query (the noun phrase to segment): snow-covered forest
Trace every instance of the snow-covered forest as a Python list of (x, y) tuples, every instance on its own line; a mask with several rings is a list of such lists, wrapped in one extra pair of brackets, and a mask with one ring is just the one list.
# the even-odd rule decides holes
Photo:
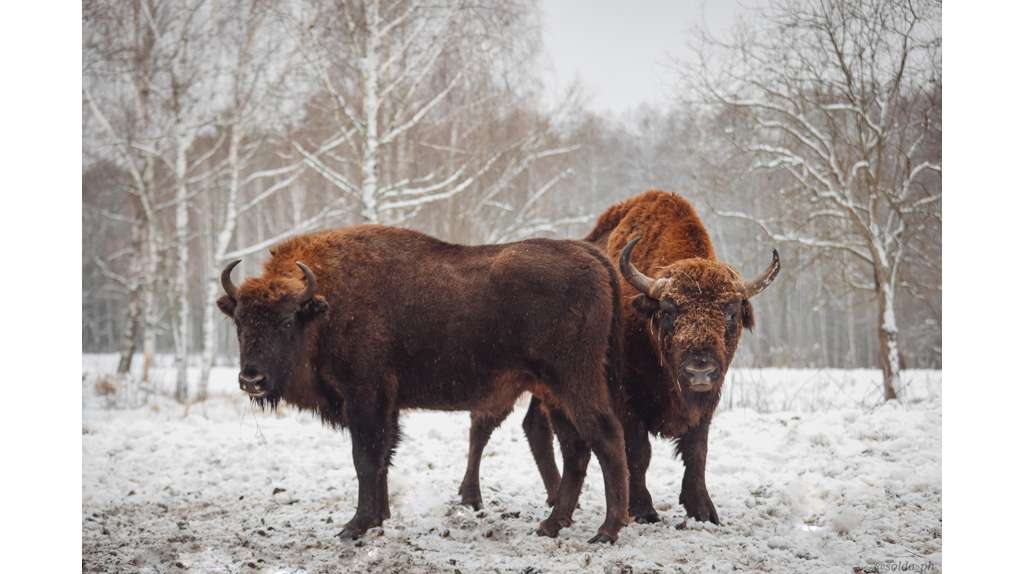
[[(676, 191), (698, 206), (721, 258), (747, 274), (761, 268), (777, 246), (785, 263), (776, 287), (755, 301), (759, 326), (738, 351), (736, 366), (879, 368), (898, 375), (899, 368), (941, 368), (941, 35), (939, 6), (926, 2), (774, 2), (769, 9), (745, 15), (728, 37), (695, 34), (687, 41), (699, 55), (663, 72), (676, 87), (676, 101), (668, 107), (641, 106), (619, 116), (598, 115), (586, 108), (585, 85), (542, 99), (540, 11), (534, 3), (448, 0), (238, 2), (97, 0), (83, 4), (83, 352), (120, 352), (125, 373), (132, 361), (144, 379), (156, 353), (174, 355), (177, 372), (173, 391), (183, 402), (203, 395), (211, 366), (237, 357), (233, 331), (215, 308), (220, 270), (230, 259), (243, 258), (240, 277), (256, 274), (270, 244), (296, 233), (371, 222), (407, 226), (456, 243), (505, 242), (535, 236), (581, 238), (607, 206), (648, 189)], [(199, 367), (199, 380), (186, 382), (187, 366)]]
[[(727, 32), (696, 25), (659, 72), (673, 98), (615, 113), (594, 111), (583, 80), (555, 90), (545, 81), (544, 2), (530, 0), (85, 0), (82, 5), (82, 571), (111, 572), (634, 572), (884, 572), (902, 564), (921, 572), (942, 569), (942, 9), (934, 0), (765, 0), (744, 11)], [(261, 413), (238, 388), (239, 351), (235, 327), (217, 306), (224, 266), (241, 258), (233, 280), (258, 275), (272, 245), (299, 233), (371, 223), (411, 228), (457, 244), (505, 243), (533, 237), (583, 238), (607, 207), (650, 189), (675, 191), (693, 204), (709, 231), (717, 256), (747, 278), (763, 270), (777, 248), (782, 271), (755, 301), (756, 329), (743, 333), (708, 434), (707, 485), (723, 524), (689, 520), (679, 497), (683, 466), (669, 441), (655, 439), (647, 482), (663, 523), (627, 525), (612, 546), (585, 544), (606, 511), (598, 463), (592, 460), (573, 525), (554, 540), (532, 535), (549, 508), (522, 429), (524, 398), (485, 449), (481, 469), (484, 509), (461, 507), (457, 488), (466, 464), (470, 423), (468, 413), (402, 412), (403, 435), (387, 483), (392, 517), (354, 542), (335, 539), (359, 498), (350, 434), (324, 427), (316, 416), (287, 404)]]

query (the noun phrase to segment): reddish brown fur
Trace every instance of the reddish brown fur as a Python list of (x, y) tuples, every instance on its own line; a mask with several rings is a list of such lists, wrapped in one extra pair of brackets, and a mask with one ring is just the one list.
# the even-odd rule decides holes
[[(638, 270), (653, 279), (667, 278), (668, 286), (657, 301), (641, 294), (623, 278), (621, 282), (621, 306), (623, 310), (624, 399), (617, 414), (624, 428), (630, 475), (630, 514), (642, 523), (659, 520), (644, 481), (650, 458), (649, 433), (676, 440), (676, 451), (687, 465), (679, 501), (696, 520), (718, 522), (717, 512), (704, 484), (708, 429), (718, 402), (724, 377), (739, 342), (741, 327), (752, 329), (755, 321), (751, 304), (733, 288), (732, 282), (741, 278), (731, 266), (718, 262), (707, 231), (690, 203), (674, 193), (649, 191), (607, 208), (585, 240), (600, 247), (615, 262), (628, 242), (642, 235), (632, 252), (631, 262)], [(539, 404), (534, 400), (523, 424), (546, 485), (558, 481), (557, 470), (543, 460), (551, 447), (543, 416), (537, 416)], [(685, 366), (717, 364), (712, 384), (696, 386), (687, 383)], [(482, 452), (485, 433), (474, 434), (487, 426), (475, 419), (471, 437), (474, 452)], [(472, 478), (468, 473), (463, 488), (472, 492)], [(727, 321), (730, 312), (736, 319)]]
[[(661, 296), (661, 302), (675, 303), (677, 318), (666, 326), (663, 308), (623, 280), (625, 387), (628, 395), (627, 406), (619, 412), (624, 427), (631, 473), (630, 514), (645, 522), (659, 519), (643, 479), (651, 456), (647, 433), (676, 439), (676, 450), (687, 465), (679, 501), (693, 517), (718, 523), (717, 513), (704, 484), (708, 429), (720, 396), (724, 377), (740, 339), (740, 327), (753, 328), (754, 318), (751, 304), (735, 292), (731, 283), (740, 277), (732, 267), (717, 261), (709, 235), (692, 206), (679, 195), (650, 190), (610, 208), (604, 213), (587, 239), (593, 241), (603, 234), (607, 236), (606, 254), (615, 261), (627, 243), (639, 235), (643, 236), (632, 252), (631, 261), (638, 270), (653, 279), (667, 278), (670, 284)], [(687, 358), (696, 355), (711, 358), (721, 367), (710, 391), (697, 392), (688, 388), (681, 370)], [(734, 324), (728, 324), (723, 313), (731, 302), (739, 314)]]
[[(541, 524), (541, 532), (553, 536), (571, 521), (592, 447), (598, 455), (605, 480), (609, 514), (594, 540), (613, 541), (626, 517), (626, 467), (620, 426), (615, 416), (611, 397), (618, 392), (621, 316), (617, 275), (601, 251), (584, 242), (536, 239), (506, 245), (466, 246), (449, 244), (413, 231), (377, 226), (362, 226), (300, 236), (274, 247), (260, 277), (246, 279), (233, 298), (226, 294), (217, 304), (238, 324), (242, 370), (240, 381), (260, 380), (269, 390), (250, 393), (262, 404), (283, 400), (318, 413), (326, 423), (350, 429), (359, 484), (359, 508), (341, 536), (356, 536), (389, 517), (386, 482), (387, 468), (399, 439), (398, 414), (401, 408), (465, 410), (496, 415), (508, 413), (517, 397), (528, 390), (543, 398), (562, 445), (567, 479), (558, 489), (551, 516)], [(307, 284), (296, 262), (307, 264), (316, 280), (315, 298), (306, 302), (299, 299)]]
[(657, 242), (642, 242), (634, 249), (633, 256), (634, 265), (643, 272), (640, 261), (649, 266), (666, 266), (672, 262), (696, 257), (712, 261), (717, 260), (708, 234), (702, 222), (688, 201), (674, 193), (651, 190), (614, 205), (605, 210), (585, 240), (601, 247), (610, 257), (614, 253), (613, 261), (617, 261), (618, 254), (628, 241), (634, 237), (636, 231), (642, 231), (645, 236), (658, 238)]

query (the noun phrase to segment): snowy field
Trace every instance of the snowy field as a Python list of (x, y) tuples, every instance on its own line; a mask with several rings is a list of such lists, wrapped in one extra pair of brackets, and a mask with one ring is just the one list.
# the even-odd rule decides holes
[(863, 370), (736, 369), (732, 370), (711, 430), (706, 481), (723, 523), (720, 527), (687, 521), (678, 497), (683, 468), (667, 442), (656, 440), (647, 483), (665, 523), (653, 525), (628, 524), (613, 547), (586, 544), (604, 518), (604, 493), (597, 461), (593, 458), (573, 525), (556, 540), (530, 534), (547, 514), (544, 490), (520, 426), (524, 404), (493, 434), (480, 468), (485, 507), (480, 513), (456, 504), (468, 449), (469, 416), (465, 413), (407, 412), (403, 417), (404, 436), (389, 476), (392, 519), (354, 543), (332, 538), (355, 511), (357, 488), (348, 435), (330, 430), (309, 415), (284, 406), (276, 413), (254, 413), (236, 385), (236, 368), (214, 369), (209, 400), (186, 408), (163, 395), (170, 389), (169, 371), (157, 368), (158, 392), (149, 397), (112, 379), (116, 355), (83, 356), (82, 545), (84, 572), (463, 572), (534, 573), (547, 572), (714, 572), (727, 571), (830, 572), (941, 571), (942, 534), (941, 413), (941, 371), (906, 371), (907, 399), (899, 404), (878, 404), (879, 372)]

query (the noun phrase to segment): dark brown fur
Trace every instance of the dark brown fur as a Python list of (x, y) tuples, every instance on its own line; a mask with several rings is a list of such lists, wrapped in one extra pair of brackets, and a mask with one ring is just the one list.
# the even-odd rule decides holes
[[(560, 528), (570, 525), (592, 448), (604, 472), (608, 514), (594, 541), (614, 541), (627, 515), (626, 465), (621, 427), (614, 413), (612, 397), (617, 394), (621, 328), (620, 291), (615, 270), (600, 250), (584, 242), (537, 239), (504, 245), (468, 246), (449, 244), (413, 231), (379, 226), (361, 226), (300, 236), (274, 247), (260, 277), (246, 279), (233, 298), (225, 294), (217, 303), (238, 325), (241, 359), (240, 381), (260, 380), (267, 390), (249, 394), (262, 405), (284, 400), (300, 408), (315, 411), (327, 424), (350, 429), (359, 488), (358, 509), (340, 536), (355, 537), (389, 517), (386, 475), (399, 439), (398, 413), (403, 408), (469, 410), (491, 416), (506, 415), (523, 391), (541, 397), (562, 447), (566, 477), (557, 491), (551, 516), (541, 523), (542, 533), (556, 537)], [(296, 262), (306, 264), (316, 279), (315, 297), (308, 301), (299, 300), (306, 284)]]
[[(690, 204), (680, 196), (659, 191), (649, 191), (610, 207), (602, 214), (586, 240), (601, 248), (615, 262), (628, 241), (642, 235), (632, 253), (632, 265), (652, 279), (669, 278), (670, 286), (657, 301), (639, 293), (622, 279), (623, 338), (624, 358), (623, 391), (626, 397), (617, 412), (624, 429), (630, 474), (629, 513), (642, 523), (660, 520), (644, 480), (651, 454), (649, 434), (676, 439), (676, 454), (682, 458), (686, 468), (679, 499), (690, 515), (700, 521), (720, 522), (704, 481), (709, 427), (720, 396), (722, 385), (740, 338), (741, 327), (753, 329), (754, 317), (750, 302), (736, 293), (731, 283), (740, 277), (732, 267), (717, 261), (707, 230)], [(559, 481), (552, 463), (550, 431), (545, 434), (546, 423), (537, 400), (532, 402), (523, 425), (546, 485)], [(687, 384), (683, 369), (694, 361), (717, 365), (716, 375), (709, 389), (696, 391)], [(475, 420), (471, 435), (471, 457), (482, 452), (487, 436), (474, 434), (486, 425)], [(468, 472), (462, 489), (474, 493), (470, 476)], [(463, 503), (472, 504), (478, 500), (467, 500), (464, 493)], [(479, 463), (471, 460), (470, 465), (477, 470)], [(491, 429), (502, 421), (490, 421)]]

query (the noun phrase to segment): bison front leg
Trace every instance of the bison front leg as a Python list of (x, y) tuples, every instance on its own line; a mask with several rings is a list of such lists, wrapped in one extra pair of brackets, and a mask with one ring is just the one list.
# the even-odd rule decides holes
[(528, 410), (522, 424), (524, 432), (547, 492), (547, 505), (553, 507), (561, 479), (555, 460), (553, 448), (553, 432), (547, 416), (542, 409), (540, 400), (535, 395), (531, 400)]
[(660, 517), (654, 508), (651, 495), (646, 485), (646, 473), (650, 463), (652, 450), (647, 430), (638, 425), (624, 434), (627, 463), (629, 474), (629, 515), (634, 517), (636, 523), (655, 523), (660, 522)]
[(705, 482), (705, 473), (710, 417), (676, 439), (676, 452), (682, 457), (685, 467), (685, 471), (679, 501), (685, 508), (688, 515), (698, 521), (720, 524), (718, 514), (707, 490)]
[(459, 489), (462, 505), (471, 506), (475, 510), (480, 510), (482, 506), (482, 499), (479, 480), (479, 469), (483, 451), (492, 433), (507, 417), (511, 413), (510, 409), (497, 417), (493, 417), (476, 413), (471, 413), (472, 421), (470, 435), (470, 448), (466, 473)]
[[(397, 410), (386, 408), (362, 408), (354, 401), (346, 401), (346, 415), (352, 439), (353, 459), (358, 481), (358, 501), (356, 513), (337, 536), (343, 539), (356, 539), (367, 530), (380, 525), (389, 516), (387, 492), (387, 470), (391, 455), (398, 441), (397, 430)], [(375, 400), (366, 402), (373, 405), (381, 404)]]

